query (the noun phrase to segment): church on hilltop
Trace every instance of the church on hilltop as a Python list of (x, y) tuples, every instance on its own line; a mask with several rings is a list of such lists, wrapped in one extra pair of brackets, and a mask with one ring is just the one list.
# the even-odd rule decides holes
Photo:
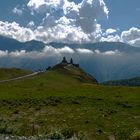
[(45, 69), (47, 70), (51, 70), (49, 69), (55, 68), (59, 66), (73, 66), (79, 68), (80, 67), (79, 64), (74, 64), (72, 57), (69, 62), (67, 61), (66, 57), (63, 57), (62, 61), (58, 64), (53, 67), (49, 66), (47, 66), (49, 67)]
[(79, 67), (79, 64), (75, 64), (73, 63), (73, 59), (71, 58), (69, 63), (66, 58), (67, 57), (63, 57), (63, 59), (61, 63), (61, 64), (68, 65), (72, 65), (76, 67)]

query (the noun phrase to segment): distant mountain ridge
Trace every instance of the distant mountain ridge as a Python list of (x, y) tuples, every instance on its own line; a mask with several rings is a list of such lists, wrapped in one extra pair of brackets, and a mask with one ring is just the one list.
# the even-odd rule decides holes
[(134, 77), (136, 78), (126, 79), (119, 80), (113, 81), (108, 81), (101, 84), (105, 85), (116, 86), (140, 86), (140, 77)]
[(20, 42), (14, 39), (9, 38), (2, 36), (0, 36), (0, 50), (6, 50), (11, 51), (20, 50), (33, 51), (37, 51), (41, 50), (47, 45), (51, 46), (55, 48), (61, 48), (65, 46), (68, 46), (73, 49), (80, 48), (84, 48), (94, 50), (99, 50), (103, 52), (113, 50), (111, 51), (117, 50), (121, 52), (125, 52), (129, 53), (134, 52), (140, 52), (140, 48), (131, 46), (127, 44), (119, 42), (104, 42), (92, 43), (78, 44), (74, 43), (70, 44), (66, 43), (61, 43), (53, 42), (46, 44), (40, 41), (33, 40), (25, 42)]
[[(140, 62), (139, 64), (140, 56), (140, 47), (137, 47), (131, 46), (127, 44), (119, 42), (100, 42), (96, 43), (78, 44), (74, 44), (63, 43), (53, 42), (46, 44), (42, 42), (34, 40), (26, 42), (20, 42), (14, 39), (9, 38), (2, 36), (0, 36), (0, 50), (4, 51), (8, 50), (8, 52), (15, 52), (16, 50), (20, 51), (21, 50), (26, 50), (25, 54), (23, 54), (23, 57), (19, 57), (19, 60), (15, 57), (11, 57), (10, 55), (6, 55), (0, 57), (0, 67), (15, 67), (23, 69), (35, 70), (40, 69), (44, 69), (49, 66), (57, 64), (62, 58), (65, 54), (68, 58), (73, 58), (75, 62), (79, 63), (82, 68), (83, 69), (92, 75), (94, 75), (96, 79), (100, 82), (108, 81), (112, 80), (127, 79), (140, 76)], [(57, 55), (53, 54), (51, 57), (51, 51), (55, 51), (58, 47), (60, 51), (64, 46), (67, 46), (75, 51), (75, 53), (62, 53), (62, 55)], [(88, 49), (94, 52), (96, 52), (92, 54), (82, 53), (77, 52), (78, 47), (79, 48), (84, 49)], [(42, 57), (37, 57), (36, 59), (32, 59), (32, 57), (26, 57), (26, 53), (28, 56), (31, 54), (27, 52), (33, 52), (34, 58), (35, 58), (38, 53), (39, 52), (44, 53)], [(43, 50), (45, 46), (50, 46), (54, 48), (47, 53), (42, 51)], [(116, 55), (115, 51), (119, 53)], [(111, 56), (107, 54), (112, 53)], [(3, 54), (3, 52), (0, 53)], [(47, 54), (50, 53), (49, 55)]]
[(69, 47), (74, 49), (77, 48), (84, 48), (92, 50), (100, 50), (102, 52), (108, 51), (112, 51), (117, 50), (121, 52), (125, 52), (129, 53), (134, 52), (140, 52), (140, 48), (136, 47), (120, 42), (101, 42), (93, 43), (77, 44), (71, 44), (59, 43), (53, 42), (48, 44), (52, 46), (55, 48), (61, 48), (65, 46), (69, 46)]
[(9, 38), (2, 36), (0, 36), (0, 50), (4, 50), (3, 51), (7, 50), (11, 52), (11, 51), (20, 50), (35, 51), (36, 49), (36, 51), (41, 49), (45, 47), (45, 44), (43, 42), (32, 40), (33, 41), (24, 42), (20, 42), (14, 39)]

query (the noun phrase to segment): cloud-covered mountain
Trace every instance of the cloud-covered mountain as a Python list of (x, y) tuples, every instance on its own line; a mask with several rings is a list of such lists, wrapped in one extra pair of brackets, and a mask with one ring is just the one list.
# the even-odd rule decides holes
[(9, 52), (13, 51), (20, 50), (18, 51), (23, 50), (32, 51), (36, 50), (36, 51), (41, 49), (45, 47), (45, 44), (42, 42), (36, 41), (34, 40), (26, 42), (20, 42), (14, 39), (2, 36), (0, 36), (0, 50), (6, 51), (7, 49)]
[(99, 51), (98, 50), (102, 52), (110, 51), (114, 51), (116, 50), (120, 52), (128, 53), (135, 52), (140, 52), (140, 49), (136, 47), (134, 47), (130, 45), (120, 42), (106, 42), (90, 43), (78, 44), (74, 43), (72, 44), (64, 43), (52, 42), (47, 44), (40, 41), (33, 40), (25, 42), (20, 42), (14, 39), (2, 36), (0, 36), (0, 50), (6, 51), (7, 50), (11, 52), (12, 51), (17, 51), (15, 50), (21, 51), (19, 50), (34, 51), (40, 51), (46, 46), (52, 46), (54, 48), (63, 48), (67, 46), (68, 47), (72, 49), (76, 49), (80, 48), (84, 49), (83, 48), (95, 51)]
[(37, 70), (38, 69), (44, 69), (48, 67), (56, 64), (60, 62), (63, 56), (66, 56), (68, 60), (72, 57), (76, 63), (79, 63), (83, 69), (84, 69), (89, 73), (95, 76), (96, 79), (101, 82), (102, 81), (115, 80), (120, 79), (124, 79), (133, 77), (140, 76), (140, 62), (139, 64), (140, 56), (140, 48), (134, 47), (123, 43), (117, 42), (102, 42), (98, 43), (78, 44), (69, 44), (53, 42), (54, 43), (45, 44), (42, 42), (35, 41), (35, 40), (23, 43), (18, 41), (1, 36), (0, 39), (0, 67), (16, 67), (20, 68)]

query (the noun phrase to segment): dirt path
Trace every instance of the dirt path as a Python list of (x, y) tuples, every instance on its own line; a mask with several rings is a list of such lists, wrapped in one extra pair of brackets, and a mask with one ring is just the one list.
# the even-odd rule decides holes
[(10, 82), (13, 81), (27, 78), (32, 77), (39, 74), (43, 72), (43, 71), (39, 72), (36, 72), (26, 75), (14, 78), (5, 80), (1, 80), (0, 83)]

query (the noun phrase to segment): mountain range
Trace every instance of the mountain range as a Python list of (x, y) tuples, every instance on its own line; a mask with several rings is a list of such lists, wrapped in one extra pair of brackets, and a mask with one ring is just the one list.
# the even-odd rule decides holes
[(16, 40), (2, 36), (0, 36), (0, 50), (4, 52), (4, 51), (8, 51), (8, 53), (18, 51), (24, 50), (27, 52), (41, 52), (45, 47), (46, 46), (50, 46), (55, 49), (61, 49), (67, 46), (71, 49), (75, 50), (78, 49), (84, 49), (89, 50), (93, 52), (92, 54), (87, 53), (86, 51), (81, 53), (76, 52), (75, 54), (65, 53), (65, 52), (60, 55), (54, 55), (50, 56), (47, 53), (45, 57), (40, 57), (36, 59), (31, 57), (32, 58), (24, 57), (23, 55), (17, 59), (17, 57), (1, 56), (0, 60), (0, 67), (14, 67), (33, 70), (41, 69), (45, 69), (49, 66), (55, 65), (56, 64), (61, 60), (64, 55), (69, 59), (72, 57), (74, 61), (79, 63), (82, 68), (92, 75), (100, 82), (108, 81), (113, 80), (126, 79), (140, 76), (140, 62), (139, 64), (140, 56), (140, 48), (131, 46), (127, 44), (119, 42), (101, 42), (97, 43), (79, 44), (72, 44), (53, 42), (46, 44), (42, 42), (34, 40), (26, 42), (20, 42)]
[(53, 42), (46, 44), (40, 41), (33, 40), (26, 42), (20, 42), (14, 39), (5, 37), (4, 36), (0, 36), (0, 50), (6, 50), (11, 51), (20, 50), (33, 51), (37, 51), (41, 50), (47, 45), (49, 45), (55, 48), (61, 48), (65, 46), (69, 46), (69, 47), (74, 49), (79, 48), (84, 48), (93, 50), (97, 50), (97, 49), (103, 52), (105, 51), (116, 50), (121, 51), (119, 52), (129, 53), (136, 52), (140, 52), (140, 48), (136, 47), (134, 47), (130, 45), (124, 43), (118, 42), (105, 42), (91, 43), (79, 44), (75, 44), (61, 43)]

